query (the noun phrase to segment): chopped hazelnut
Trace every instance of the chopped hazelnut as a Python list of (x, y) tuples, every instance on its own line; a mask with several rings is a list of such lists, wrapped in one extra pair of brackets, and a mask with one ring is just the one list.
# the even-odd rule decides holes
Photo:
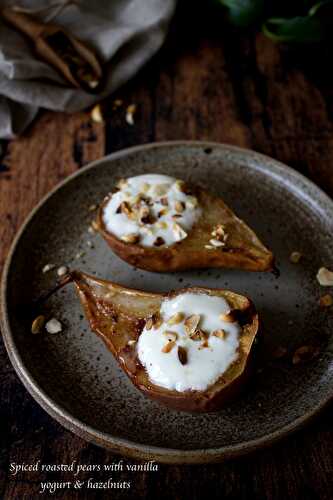
[(158, 246), (157, 247), (161, 246), (165, 244), (165, 240), (161, 237), (160, 236), (156, 238), (154, 242), (154, 246)]
[(45, 316), (41, 315), (40, 315), (36, 317), (31, 326), (31, 333), (33, 334), (37, 334), (41, 332), (44, 326), (45, 322)]
[(282, 346), (279, 346), (273, 351), (272, 356), (275, 359), (280, 359), (286, 356), (287, 352), (287, 349)]
[(62, 266), (57, 269), (57, 274), (60, 278), (61, 277), (67, 274), (68, 270), (69, 269), (65, 266)]
[(180, 346), (178, 346), (178, 357), (181, 364), (183, 365), (187, 364), (188, 359), (187, 356), (187, 351), (184, 347)]
[(225, 314), (222, 314), (219, 316), (220, 320), (225, 322), (230, 323), (236, 322), (236, 318), (235, 315), (232, 310)]
[(226, 332), (222, 329), (218, 329), (220, 330), (216, 330), (211, 334), (214, 336), (220, 339), (224, 339), (226, 335)]
[(180, 312), (178, 312), (176, 313), (168, 319), (167, 324), (171, 326), (171, 325), (178, 324), (184, 320), (184, 313)]
[(319, 302), (321, 307), (329, 307), (333, 305), (333, 299), (332, 295), (328, 294), (321, 296)]
[(176, 201), (175, 204), (175, 210), (180, 213), (181, 213), (185, 210), (186, 206), (185, 203), (180, 201)]
[(197, 328), (200, 322), (201, 317), (197, 314), (195, 314), (186, 318), (186, 319), (184, 323), (186, 333), (189, 335), (193, 334)]
[(208, 242), (214, 247), (222, 247), (226, 244), (225, 243), (217, 239), (212, 239)]
[(163, 354), (164, 353), (168, 353), (172, 350), (175, 345), (176, 345), (174, 341), (168, 341), (167, 344), (166, 343), (162, 349)]
[(60, 322), (56, 318), (52, 318), (46, 323), (45, 327), (47, 332), (51, 334), (55, 334), (61, 332), (62, 330), (62, 326)]
[(53, 264), (47, 264), (43, 267), (42, 272), (45, 273), (46, 273), (54, 269), (55, 267), (55, 265)]
[(319, 349), (316, 347), (309, 345), (305, 345), (300, 347), (295, 351), (292, 359), (292, 363), (295, 365), (303, 362), (310, 361), (319, 354)]
[(317, 279), (320, 285), (323, 286), (333, 286), (333, 271), (331, 271), (328, 269), (324, 267), (321, 267), (318, 271), (317, 275)]
[(300, 252), (296, 251), (295, 251), (291, 253), (289, 258), (291, 263), (297, 264), (300, 260), (302, 258), (302, 254)]
[(139, 242), (140, 237), (138, 234), (132, 233), (131, 234), (123, 235), (121, 238), (122, 241), (129, 244), (135, 244)]
[(91, 111), (91, 119), (96, 123), (103, 123), (104, 121), (101, 109), (101, 106), (98, 104), (94, 106)]
[(178, 336), (176, 332), (166, 330), (166, 331), (163, 332), (163, 335), (165, 335), (168, 341), (171, 342), (175, 342), (177, 340)]

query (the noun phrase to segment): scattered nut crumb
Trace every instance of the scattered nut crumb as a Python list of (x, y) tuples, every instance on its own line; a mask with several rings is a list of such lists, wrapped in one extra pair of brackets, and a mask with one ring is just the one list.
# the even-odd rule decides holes
[(134, 115), (136, 111), (137, 107), (135, 104), (132, 104), (128, 106), (126, 110), (126, 122), (130, 125), (134, 125)]
[(287, 349), (282, 346), (279, 346), (273, 351), (272, 356), (275, 359), (280, 359), (286, 356), (287, 352)]
[(294, 353), (292, 360), (292, 362), (294, 365), (305, 362), (310, 361), (319, 354), (319, 348), (309, 345), (305, 345), (300, 347), (299, 347)]
[(90, 114), (93, 121), (93, 122), (98, 123), (104, 123), (104, 119), (102, 113), (100, 104), (96, 104), (92, 109)]
[(87, 80), (87, 82), (88, 86), (92, 89), (94, 89), (99, 85), (99, 81), (97, 80)]
[(61, 332), (62, 330), (62, 326), (60, 322), (55, 318), (51, 318), (45, 325), (46, 331), (51, 334), (55, 334)]
[(45, 273), (46, 273), (54, 269), (55, 267), (55, 265), (53, 264), (47, 264), (43, 267), (42, 272)]
[(68, 273), (68, 268), (65, 266), (60, 266), (57, 270), (57, 274), (59, 277), (63, 276)]
[(31, 333), (33, 334), (37, 334), (41, 332), (44, 326), (45, 322), (45, 316), (41, 315), (38, 315), (32, 323), (31, 328)]
[(302, 254), (300, 252), (296, 251), (295, 251), (291, 253), (289, 259), (291, 263), (297, 264), (300, 260), (302, 258)]
[(91, 240), (87, 240), (87, 242), (86, 243), (89, 248), (93, 248), (94, 246)]
[(171, 341), (169, 342), (162, 348), (162, 352), (164, 353), (168, 353), (172, 350), (175, 345), (175, 342)]
[(333, 305), (333, 299), (332, 295), (328, 294), (326, 294), (321, 297), (320, 298), (319, 303), (321, 307), (329, 307)]
[(115, 99), (113, 102), (112, 108), (114, 109), (112, 110), (115, 110), (122, 106), (123, 102), (121, 99)]
[(83, 257), (85, 254), (85, 252), (83, 251), (78, 252), (75, 256), (75, 259), (79, 259)]
[(129, 340), (127, 343), (128, 346), (132, 346), (136, 344), (136, 340)]
[(181, 364), (183, 365), (187, 364), (187, 351), (184, 347), (180, 346), (178, 346), (178, 358)]
[(317, 275), (317, 279), (320, 285), (323, 286), (333, 286), (333, 271), (331, 271), (328, 269), (324, 267), (321, 267), (318, 271)]

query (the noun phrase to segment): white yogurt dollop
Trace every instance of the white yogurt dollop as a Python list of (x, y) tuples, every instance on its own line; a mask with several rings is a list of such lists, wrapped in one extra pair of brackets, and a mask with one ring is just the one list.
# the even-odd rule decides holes
[[(184, 293), (174, 298), (163, 301), (160, 312), (163, 323), (160, 327), (149, 329), (144, 328), (138, 340), (137, 348), (138, 358), (146, 370), (149, 378), (153, 383), (167, 389), (179, 391), (194, 390), (204, 391), (218, 380), (238, 357), (239, 337), (241, 329), (237, 322), (233, 323), (222, 321), (219, 315), (230, 312), (230, 307), (224, 298), (201, 293)], [(200, 314), (200, 328), (208, 334), (208, 347), (202, 347), (202, 342), (192, 340), (185, 331), (184, 321), (171, 326), (165, 322), (177, 312), (183, 313), (185, 318), (195, 314)], [(167, 353), (161, 351), (167, 342), (165, 331), (177, 333), (176, 345)], [(182, 365), (178, 356), (178, 346), (184, 347), (187, 352), (187, 363)], [(224, 339), (214, 336), (213, 332), (221, 329), (225, 331)]]
[[(126, 240), (129, 235), (137, 236), (135, 243), (148, 247), (155, 246), (170, 245), (185, 238), (202, 212), (195, 197), (182, 192), (180, 180), (167, 176), (156, 174), (147, 174), (126, 179), (126, 181), (121, 183), (119, 191), (113, 194), (104, 208), (103, 221), (107, 230), (118, 238)], [(145, 210), (149, 212), (149, 216), (140, 220), (140, 214)], [(122, 212), (121, 207), (122, 202), (126, 202), (128, 210)]]

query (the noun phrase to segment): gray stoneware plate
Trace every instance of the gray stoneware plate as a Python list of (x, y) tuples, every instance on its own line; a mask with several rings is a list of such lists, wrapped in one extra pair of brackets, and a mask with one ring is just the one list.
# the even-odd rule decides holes
[[(17, 236), (7, 261), (3, 278), (2, 299), (2, 322), (4, 338), (11, 361), (28, 390), (43, 408), (67, 428), (88, 440), (128, 456), (172, 463), (204, 463), (242, 454), (271, 443), (293, 431), (314, 416), (331, 398), (333, 389), (332, 326), (333, 315), (319, 308), (318, 298), (327, 291), (316, 282), (316, 272), (320, 266), (333, 267), (333, 202), (313, 184), (291, 169), (263, 155), (226, 145), (195, 142), (174, 142), (141, 146), (118, 152), (95, 162), (65, 180), (43, 200), (32, 213)], [(251, 296), (264, 322), (263, 340), (259, 355), (259, 370), (242, 396), (218, 413), (195, 415), (173, 411), (147, 399), (130, 383), (100, 339), (91, 333), (72, 285), (55, 294), (47, 304), (48, 311), (64, 323), (64, 331), (57, 335), (32, 335), (21, 306), (28, 303), (55, 283), (56, 271), (43, 274), (41, 270), (46, 263), (70, 266), (132, 287), (152, 291), (162, 291), (193, 285), (227, 288)], [(219, 269), (162, 275), (134, 269), (114, 256), (100, 236), (87, 233), (88, 225), (93, 216), (88, 207), (101, 201), (119, 177), (137, 175), (146, 172), (159, 172), (201, 183), (224, 197), (225, 201), (250, 224), (266, 244), (275, 251), (281, 275), (278, 279), (272, 274)], [(313, 343), (321, 345), (321, 354), (311, 362), (294, 366), (289, 358), (272, 361), (272, 352), (282, 344), (291, 353), (299, 346)], [(289, 254), (296, 249), (305, 255), (298, 265), (289, 263)], [(86, 254), (80, 259), (74, 259), (81, 250)], [(89, 248), (87, 240), (92, 240), (94, 248)]]

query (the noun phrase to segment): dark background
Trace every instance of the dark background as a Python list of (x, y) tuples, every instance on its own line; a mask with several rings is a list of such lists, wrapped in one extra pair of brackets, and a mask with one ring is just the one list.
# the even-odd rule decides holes
[[(89, 161), (127, 146), (154, 141), (180, 139), (204, 139), (234, 144), (266, 153), (288, 164), (309, 177), (332, 197), (333, 190), (333, 92), (330, 48), (325, 46), (289, 48), (275, 45), (260, 34), (250, 33), (241, 35), (223, 24), (220, 17), (191, 2), (185, 2), (178, 11), (165, 47), (133, 81), (102, 104), (105, 124), (92, 123), (89, 111), (69, 116), (61, 113), (43, 112), (24, 136), (8, 144), (0, 164), (0, 264), (1, 268), (12, 239), (29, 211), (54, 185)], [(160, 466), (159, 473), (127, 474), (113, 474), (120, 480), (132, 479), (132, 490), (105, 493), (105, 498), (214, 499), (333, 499), (333, 468), (332, 405), (308, 427), (271, 448), (243, 458), (216, 465), (196, 466)], [(62, 473), (45, 474), (25, 473), (13, 478), (8, 471), (10, 462), (70, 463), (74, 459), (82, 463), (108, 463), (119, 459), (108, 452), (89, 444), (65, 430), (43, 411), (26, 391), (16, 376), (1, 341), (0, 348), (0, 499), (37, 499), (40, 480), (71, 480), (70, 474)], [(102, 492), (60, 492), (54, 498), (102, 498)], [(138, 105), (134, 127), (125, 122), (125, 107), (133, 102)], [(106, 480), (109, 474), (85, 473), (79, 479), (92, 477)], [(124, 106), (114, 111), (113, 102), (115, 98), (123, 99)]]

